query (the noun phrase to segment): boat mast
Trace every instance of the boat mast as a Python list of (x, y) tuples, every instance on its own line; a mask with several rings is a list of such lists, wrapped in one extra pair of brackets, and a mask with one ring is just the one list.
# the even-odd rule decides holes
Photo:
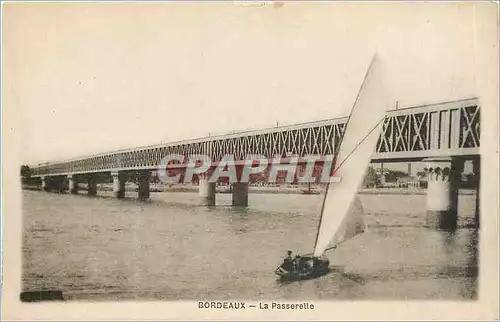
[[(343, 128), (342, 134), (338, 145), (335, 146), (334, 157), (332, 161), (332, 166), (334, 169), (334, 176), (338, 167), (335, 167), (336, 161), (340, 147), (342, 143), (344, 135), (345, 134), (355, 107), (358, 101), (363, 88), (365, 85), (369, 72), (373, 65), (377, 55), (377, 53), (375, 53), (368, 67), (366, 72), (362, 83), (358, 91), (357, 95), (350, 112), (347, 120)], [(319, 236), (320, 229), (323, 217), (324, 210), (330, 184), (330, 181), (328, 181), (322, 203), (320, 218), (318, 223), (317, 232), (315, 240), (314, 249), (316, 248)], [(342, 163), (345, 161), (343, 159)]]

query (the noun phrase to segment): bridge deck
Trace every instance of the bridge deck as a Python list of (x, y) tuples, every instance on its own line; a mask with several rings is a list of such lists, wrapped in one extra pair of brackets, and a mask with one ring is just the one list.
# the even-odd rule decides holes
[[(33, 167), (33, 176), (74, 174), (126, 170), (156, 169), (162, 158), (176, 154), (184, 155), (197, 154), (209, 155), (214, 160), (219, 160), (223, 155), (233, 154), (236, 160), (243, 160), (247, 154), (258, 154), (267, 157), (291, 154), (302, 156), (311, 155), (331, 155), (339, 143), (347, 117), (278, 127), (195, 139), (117, 151), (60, 162), (49, 163)], [(480, 106), (477, 98), (401, 109), (389, 111), (383, 123), (383, 128), (372, 161), (396, 162), (409, 161), (418, 161), (428, 157), (456, 156), (471, 157), (479, 154), (480, 140)]]

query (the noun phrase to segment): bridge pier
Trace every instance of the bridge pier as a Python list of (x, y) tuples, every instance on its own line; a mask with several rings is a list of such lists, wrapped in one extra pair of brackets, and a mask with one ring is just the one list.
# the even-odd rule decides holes
[(44, 191), (48, 191), (47, 180), (48, 179), (44, 176), (42, 176), (40, 177), (41, 181), (41, 190)]
[(116, 198), (121, 199), (125, 197), (125, 173), (123, 172), (111, 172), (111, 174), (113, 182), (113, 193)]
[(67, 176), (68, 180), (68, 184), (69, 192), (72, 194), (78, 194), (78, 183), (77, 179), (75, 175), (69, 175)]
[(149, 187), (151, 176), (151, 172), (148, 170), (138, 171), (137, 184), (138, 182), (138, 198), (140, 201), (144, 201), (148, 199), (150, 196), (150, 187)]
[(87, 192), (89, 196), (96, 196), (97, 194), (97, 177), (93, 174), (89, 174), (87, 178), (88, 189)]
[(207, 205), (208, 206), (215, 206), (216, 202), (216, 184), (208, 181), (208, 176), (205, 174), (200, 174), (199, 177), (199, 196), (202, 200), (203, 204)]
[(460, 177), (464, 166), (464, 161), (459, 158), (432, 158), (423, 160), (428, 164), (427, 208), (426, 225), (428, 227), (443, 230), (455, 230), (457, 227), (458, 189), (460, 181)]
[(380, 179), (380, 185), (384, 186), (386, 182), (386, 180), (384, 179), (386, 179), (384, 171), (384, 164), (382, 163), (380, 163), (380, 174), (381, 172)]
[(476, 179), (476, 192), (475, 209), (475, 213), (474, 220), (476, 229), (479, 229), (480, 223), (480, 185), (481, 177), (480, 172), (481, 174), (480, 167), (480, 158), (477, 158), (473, 160), (473, 171), (475, 175)]
[(247, 207), (248, 205), (248, 183), (246, 182), (237, 182), (233, 184), (232, 195), (232, 206), (241, 207)]
[(58, 175), (59, 176), (45, 176), (41, 177), (41, 185), (42, 191), (53, 191), (61, 193), (65, 191), (66, 187), (65, 181), (66, 177)]

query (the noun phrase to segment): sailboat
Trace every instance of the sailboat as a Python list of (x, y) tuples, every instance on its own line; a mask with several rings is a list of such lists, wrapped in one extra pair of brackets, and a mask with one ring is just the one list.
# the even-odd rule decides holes
[(292, 259), (289, 252), (289, 257), (274, 271), (281, 279), (296, 280), (314, 278), (328, 274), (330, 262), (325, 251), (336, 249), (340, 244), (365, 231), (362, 206), (356, 196), (368, 167), (382, 129), (383, 121), (390, 104), (382, 79), (383, 67), (377, 54), (375, 54), (369, 66), (345, 126), (339, 150), (335, 151), (334, 175), (340, 178), (340, 182), (330, 179), (323, 201), (314, 250), (311, 254), (299, 255)]

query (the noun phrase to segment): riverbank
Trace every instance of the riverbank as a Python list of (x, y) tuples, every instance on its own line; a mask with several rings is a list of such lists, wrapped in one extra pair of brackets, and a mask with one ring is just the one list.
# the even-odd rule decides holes
[[(392, 195), (425, 195), (427, 191), (426, 189), (405, 188), (366, 188), (360, 190), (359, 194)], [(307, 187), (291, 186), (278, 186), (274, 187), (264, 186), (249, 186), (249, 193), (268, 194), (301, 194)], [(154, 193), (167, 192), (198, 192), (198, 186), (194, 185), (185, 185), (171, 186), (159, 184), (152, 184), (150, 187), (150, 192)], [(98, 191), (113, 191), (112, 184), (98, 184)], [(473, 189), (459, 189), (459, 195), (475, 195), (475, 190)], [(127, 185), (125, 190), (129, 192), (137, 191), (137, 186), (133, 184)], [(23, 185), (23, 190), (40, 190), (40, 186), (31, 186)], [(229, 189), (223, 186), (222, 187), (217, 187), (217, 193), (230, 193)], [(315, 188), (313, 189), (323, 195), (324, 192), (324, 188)], [(86, 190), (86, 186), (82, 185), (79, 190)]]

